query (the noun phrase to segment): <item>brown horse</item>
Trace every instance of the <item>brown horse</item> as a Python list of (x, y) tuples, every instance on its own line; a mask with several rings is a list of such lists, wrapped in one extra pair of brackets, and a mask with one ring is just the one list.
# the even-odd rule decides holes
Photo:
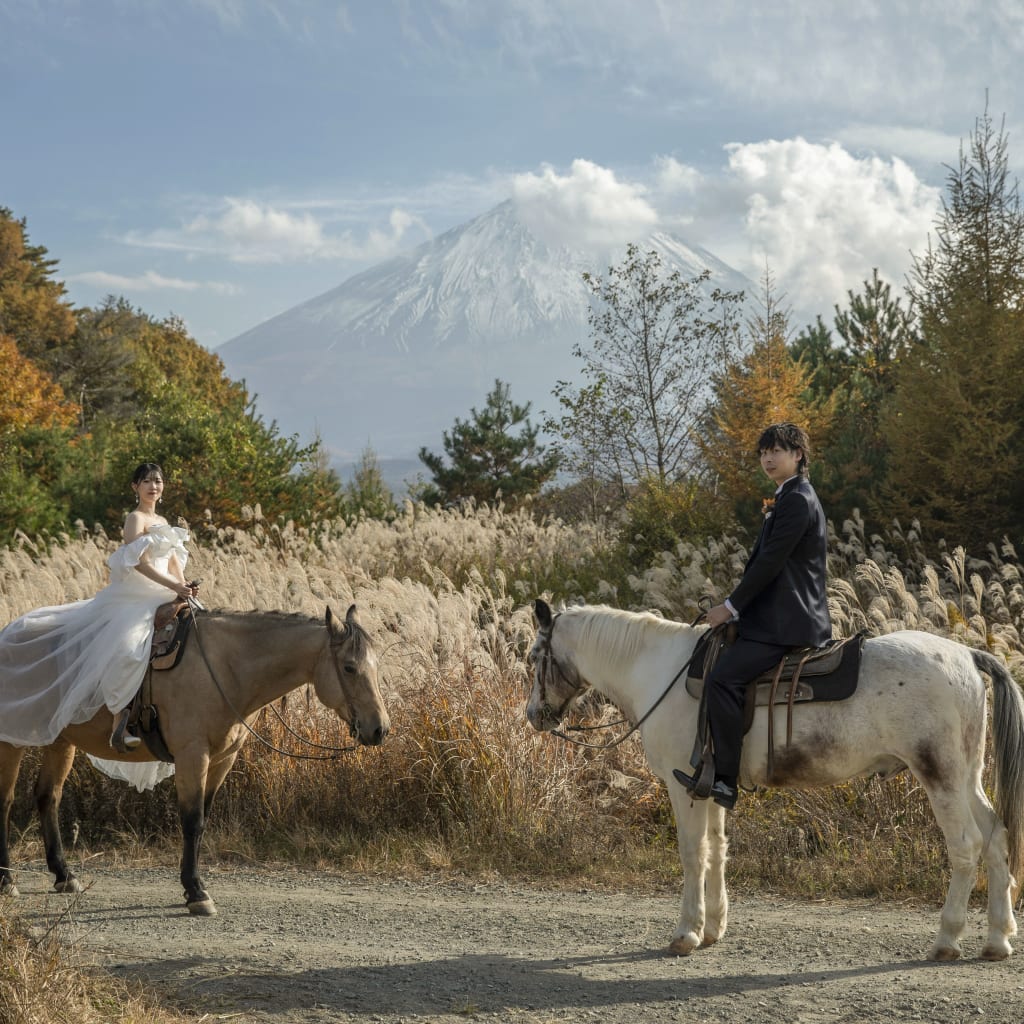
[[(198, 915), (215, 915), (216, 907), (205, 889), (198, 870), (200, 843), (214, 798), (250, 732), (246, 725), (262, 707), (310, 681), (321, 703), (338, 714), (359, 744), (380, 745), (390, 729), (389, 718), (378, 689), (376, 654), (352, 604), (342, 624), (327, 608), (326, 621), (276, 612), (220, 612), (201, 614), (180, 664), (174, 670), (152, 673), (152, 698), (167, 747), (174, 758), (177, 795), (183, 838), (180, 876), (189, 912)], [(67, 864), (58, 825), (58, 809), (65, 780), (70, 772), (76, 747), (104, 760), (155, 761), (145, 746), (121, 755), (108, 746), (113, 716), (104, 708), (90, 721), (67, 728), (54, 743), (44, 748), (35, 793), (47, 863), (59, 892), (80, 892), (81, 885)], [(0, 893), (18, 894), (10, 868), (8, 820), (24, 748), (0, 742)]]

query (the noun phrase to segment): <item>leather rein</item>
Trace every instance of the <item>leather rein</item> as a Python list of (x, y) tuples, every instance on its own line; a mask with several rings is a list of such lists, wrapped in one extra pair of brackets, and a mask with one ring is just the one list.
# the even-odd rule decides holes
[[(274, 752), (293, 759), (313, 760), (318, 761), (338, 759), (341, 755), (358, 749), (358, 744), (340, 747), (321, 744), (303, 737), (289, 726), (271, 701), (265, 706), (270, 708), (286, 731), (300, 742), (310, 747), (331, 752), (326, 754), (308, 754), (285, 750), (272, 743), (252, 728), (227, 695), (213, 670), (202, 644), (195, 614), (196, 607), (203, 608), (192, 598), (187, 598), (193, 617), (193, 630), (196, 644), (204, 664), (217, 690), (240, 724), (261, 744)], [(328, 642), (331, 650), (332, 660), (341, 690), (349, 704), (349, 711), (353, 711), (342, 680), (342, 671), (338, 663), (338, 649), (341, 645), (329, 637)]]
[[(549, 630), (539, 630), (541, 646), (538, 668), (541, 707), (553, 713), (559, 722), (574, 699), (590, 686), (573, 670), (574, 678), (570, 678), (554, 656), (552, 642), (555, 623), (562, 613), (558, 612), (553, 616)], [(570, 736), (566, 732), (584, 732), (601, 730), (629, 724), (629, 720), (623, 717), (614, 722), (592, 726), (566, 726), (564, 732), (560, 729), (551, 730), (549, 733), (577, 746), (601, 750), (611, 749), (621, 744), (642, 726), (665, 699), (690, 666), (697, 647), (651, 706), (625, 733), (613, 740), (603, 744), (590, 743)], [(557, 710), (552, 709), (546, 698), (547, 684), (553, 670), (571, 688), (571, 692)], [(706, 614), (702, 611), (690, 626), (696, 626)]]

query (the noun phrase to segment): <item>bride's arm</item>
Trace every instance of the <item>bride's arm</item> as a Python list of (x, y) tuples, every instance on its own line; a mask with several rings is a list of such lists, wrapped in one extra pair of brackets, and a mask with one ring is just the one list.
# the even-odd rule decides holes
[[(167, 587), (180, 597), (185, 598), (192, 596), (192, 590), (183, 579), (178, 579), (168, 573), (161, 572), (152, 565), (149, 560), (149, 550), (141, 556), (139, 563), (134, 567), (138, 572), (155, 582)], [(181, 570), (179, 565), (177, 570), (180, 575)]]

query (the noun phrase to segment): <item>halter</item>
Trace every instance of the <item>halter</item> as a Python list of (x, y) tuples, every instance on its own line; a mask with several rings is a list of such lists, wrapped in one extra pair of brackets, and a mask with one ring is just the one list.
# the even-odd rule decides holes
[[(562, 613), (558, 612), (553, 616), (549, 630), (538, 629), (538, 634), (541, 648), (538, 668), (540, 708), (545, 715), (553, 715), (559, 723), (573, 700), (590, 685), (573, 669), (574, 679), (570, 678), (554, 656), (552, 642), (555, 623)], [(606, 744), (596, 744), (573, 738), (559, 729), (550, 730), (551, 734), (575, 745), (595, 749), (609, 749), (620, 745), (643, 725), (667, 696), (689, 667), (693, 659), (693, 652), (652, 705), (624, 734)], [(552, 668), (573, 690), (557, 710), (553, 709), (546, 699), (547, 682)], [(587, 732), (628, 724), (628, 720), (624, 718), (617, 721), (596, 726), (566, 726), (567, 732)], [(691, 625), (696, 625), (706, 614), (702, 611)]]

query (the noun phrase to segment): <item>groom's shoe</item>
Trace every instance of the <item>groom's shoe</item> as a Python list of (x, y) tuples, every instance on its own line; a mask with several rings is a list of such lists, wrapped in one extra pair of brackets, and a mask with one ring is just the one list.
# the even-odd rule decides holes
[[(720, 779), (715, 779), (708, 796), (717, 804), (728, 810), (732, 810), (735, 806), (737, 799), (737, 788)], [(679, 769), (673, 769), (674, 778), (685, 787), (695, 799), (704, 799), (695, 795), (694, 790), (698, 780), (695, 776), (687, 774)]]

